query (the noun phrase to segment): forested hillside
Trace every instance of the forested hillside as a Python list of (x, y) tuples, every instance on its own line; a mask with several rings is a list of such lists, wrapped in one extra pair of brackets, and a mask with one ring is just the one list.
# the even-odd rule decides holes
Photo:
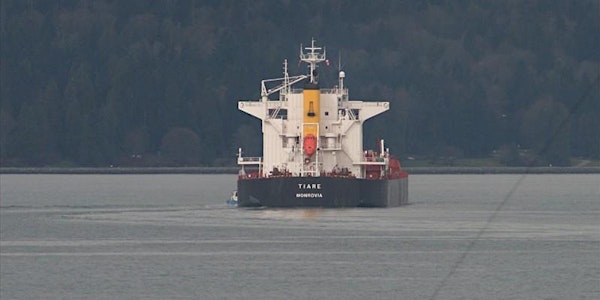
[(91, 166), (234, 165), (237, 148), (242, 146), (249, 155), (260, 153), (260, 121), (237, 111), (237, 100), (259, 99), (261, 79), (281, 77), (283, 58), (290, 61), (292, 75), (306, 72), (297, 64), (300, 43), (308, 44), (313, 36), (319, 45), (325, 45), (332, 64), (321, 70), (323, 86), (335, 84), (340, 58), (352, 99), (391, 101), (391, 111), (366, 123), (365, 145), (372, 145), (381, 136), (399, 157), (488, 157), (494, 153), (506, 165), (524, 164), (536, 157), (539, 164), (567, 165), (571, 157), (600, 159), (600, 94), (598, 78), (600, 69), (600, 8), (597, 0), (565, 1), (530, 0), (494, 1), (360, 1), (226, 0), (222, 1), (70, 0), (41, 1), (29, 0), (1, 0), (1, 38), (0, 161), (3, 166)]

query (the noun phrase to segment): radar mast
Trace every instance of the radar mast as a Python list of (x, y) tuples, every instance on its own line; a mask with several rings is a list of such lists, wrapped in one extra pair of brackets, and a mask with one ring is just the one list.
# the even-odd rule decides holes
[[(308, 64), (309, 66), (309, 73), (310, 83), (314, 84), (318, 84), (318, 74), (316, 70), (317, 64), (326, 60), (326, 49), (321, 48), (315, 46), (315, 40), (313, 37), (310, 47), (306, 47), (302, 50), (302, 45), (300, 51), (300, 60)], [(308, 52), (304, 52), (305, 49)], [(323, 50), (321, 54), (320, 50)]]

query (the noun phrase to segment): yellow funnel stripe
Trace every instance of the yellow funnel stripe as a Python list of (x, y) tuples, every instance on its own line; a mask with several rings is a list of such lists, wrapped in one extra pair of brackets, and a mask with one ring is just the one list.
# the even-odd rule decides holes
[(316, 137), (318, 137), (318, 124), (320, 120), (320, 89), (304, 89), (303, 94), (303, 123), (306, 123), (303, 127), (303, 136), (310, 134), (312, 134)]

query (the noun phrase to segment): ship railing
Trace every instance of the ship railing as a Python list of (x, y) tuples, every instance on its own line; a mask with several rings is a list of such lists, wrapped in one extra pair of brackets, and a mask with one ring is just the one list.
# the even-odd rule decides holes
[(349, 101), (346, 107), (349, 109), (361, 109), (369, 107), (381, 107), (386, 108), (389, 106), (389, 102), (385, 102), (381, 101), (377, 102), (359, 101)]
[(269, 100), (271, 101), (267, 101), (267, 108), (272, 109), (283, 108), (287, 108), (288, 106), (288, 105), (285, 101), (273, 100)]
[[(325, 53), (311, 52), (307, 53), (301, 53), (300, 56), (301, 60), (313, 60), (324, 61), (326, 58)], [(317, 49), (321, 49), (319, 48), (314, 48)]]
[(246, 106), (251, 107), (259, 107), (263, 106), (263, 103), (260, 101), (253, 100), (249, 100), (247, 101), (240, 101), (240, 106), (242, 107)]
[(261, 165), (262, 163), (262, 157), (238, 157), (238, 164), (241, 165)]
[(323, 94), (338, 94), (347, 95), (348, 93), (348, 89), (344, 88), (343, 89), (336, 87), (332, 88), (328, 88), (320, 89), (320, 92)]
[(352, 173), (352, 171), (346, 167), (341, 167), (336, 166), (332, 171), (328, 172), (321, 172), (321, 176), (328, 177), (349, 178), (356, 178), (356, 175)]
[(301, 170), (300, 173), (301, 177), (316, 177), (319, 173), (319, 171), (315, 170)]
[[(320, 89), (320, 92), (323, 94), (335, 94), (348, 95), (348, 89), (344, 88), (345, 89), (341, 89), (339, 88), (336, 87), (332, 88), (326, 88)], [(303, 92), (303, 89), (299, 88), (293, 88), (289, 90), (290, 94), (299, 94)]]
[(353, 162), (353, 165), (387, 165), (387, 160), (386, 158), (378, 157), (363, 157), (361, 160)]
[(337, 151), (342, 150), (342, 146), (340, 142), (333, 143), (335, 144), (333, 145), (327, 145), (326, 141), (325, 143), (321, 143), (321, 150), (328, 151)]

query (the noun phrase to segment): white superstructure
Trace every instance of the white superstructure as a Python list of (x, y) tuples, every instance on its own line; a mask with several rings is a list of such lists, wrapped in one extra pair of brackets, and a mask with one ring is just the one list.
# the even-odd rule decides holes
[[(238, 161), (242, 168), (247, 165), (257, 165), (259, 177), (284, 176), (319, 176), (335, 174), (350, 174), (359, 178), (365, 178), (366, 165), (387, 166), (388, 156), (382, 143), (377, 159), (365, 154), (363, 147), (363, 122), (389, 109), (389, 102), (366, 102), (348, 99), (348, 90), (344, 85), (345, 72), (339, 71), (339, 84), (333, 88), (323, 89), (318, 88), (318, 64), (326, 60), (326, 50), (315, 46), (314, 39), (310, 46), (300, 50), (300, 60), (308, 64), (309, 74), (289, 77), (287, 69), (287, 61), (284, 62), (284, 77), (275, 79), (261, 81), (261, 99), (254, 101), (241, 101), (237, 104), (239, 109), (262, 120), (263, 146), (263, 158), (243, 157), (240, 150)], [(318, 90), (314, 103), (319, 106), (313, 108), (313, 101), (307, 101), (306, 84), (304, 89), (293, 88), (293, 85), (302, 81), (311, 84), (312, 90)], [(316, 140), (316, 149), (313, 153), (305, 144)], [(278, 99), (269, 99), (269, 96), (276, 93), (280, 94)], [(312, 133), (317, 137), (312, 141), (308, 138)], [(307, 109), (312, 121), (307, 122)], [(274, 84), (273, 88), (267, 87)]]

